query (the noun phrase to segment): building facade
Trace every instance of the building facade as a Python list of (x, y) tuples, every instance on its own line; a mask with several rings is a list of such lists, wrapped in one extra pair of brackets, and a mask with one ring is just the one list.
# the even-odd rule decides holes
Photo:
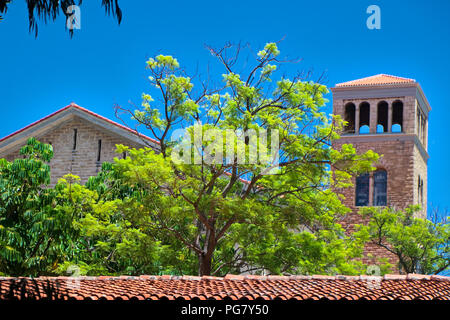
[[(428, 128), (428, 117), (431, 109), (419, 84), (415, 80), (382, 74), (338, 84), (331, 89), (333, 94), (333, 114), (339, 115), (347, 122), (340, 139), (334, 143), (334, 147), (339, 148), (344, 144), (352, 144), (359, 154), (371, 149), (382, 157), (376, 165), (376, 171), (353, 178), (353, 187), (338, 191), (345, 196), (344, 204), (353, 211), (343, 219), (343, 224), (347, 230), (352, 231), (354, 224), (362, 223), (363, 219), (357, 213), (363, 206), (387, 206), (402, 210), (410, 204), (418, 204), (423, 208), (417, 215), (422, 218), (426, 218), (427, 202), (427, 163), (429, 156), (427, 150)], [(373, 246), (367, 248), (367, 252), (377, 256), (386, 256), (393, 259), (384, 249)]]
[(153, 147), (157, 145), (156, 141), (137, 132), (72, 103), (50, 115), (20, 130), (0, 139), (0, 157), (11, 161), (20, 156), (19, 152), (21, 147), (25, 145), (28, 137), (36, 137), (40, 142), (51, 144), (54, 151), (54, 156), (50, 163), (51, 173), (51, 185), (53, 186), (60, 178), (69, 173), (79, 176), (83, 185), (89, 177), (97, 175), (104, 161), (112, 162), (115, 157), (122, 158), (127, 155), (116, 153), (116, 144), (122, 144), (136, 148), (147, 147)]

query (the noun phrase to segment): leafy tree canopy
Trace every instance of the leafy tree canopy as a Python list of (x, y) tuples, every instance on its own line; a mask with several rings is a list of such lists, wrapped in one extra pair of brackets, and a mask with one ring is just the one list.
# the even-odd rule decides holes
[[(12, 161), (0, 160), (0, 273), (10, 275), (65, 274), (75, 263), (83, 274), (179, 274), (220, 275), (245, 272), (281, 274), (357, 274), (365, 271), (365, 266), (355, 258), (361, 256), (364, 242), (370, 238), (370, 229), (347, 236), (338, 221), (349, 209), (342, 205), (340, 196), (332, 190), (351, 185), (351, 176), (372, 170), (372, 163), (379, 159), (371, 150), (359, 156), (351, 145), (344, 145), (338, 150), (333, 148), (332, 141), (338, 138), (344, 122), (339, 116), (329, 119), (324, 113), (326, 87), (297, 75), (277, 75), (284, 62), (275, 43), (268, 43), (255, 57), (254, 64), (239, 64), (239, 47), (226, 46), (220, 50), (210, 49), (212, 54), (225, 69), (218, 84), (211, 80), (205, 82), (187, 74), (174, 57), (161, 55), (146, 61), (152, 87), (142, 95), (142, 107), (136, 110), (127, 110), (133, 119), (147, 128), (157, 142), (157, 147), (136, 149), (120, 145), (116, 151), (127, 154), (126, 158), (103, 164), (101, 172), (84, 186), (80, 185), (76, 176), (67, 175), (52, 188), (48, 187), (50, 176), (48, 163), (53, 155), (51, 146), (43, 144), (32, 138), (20, 151), (24, 158)], [(184, 129), (182, 136), (173, 135), (179, 129)]]
[(394, 254), (398, 258), (401, 271), (407, 273), (434, 274), (443, 273), (448, 273), (450, 265), (449, 247), (450, 241), (450, 230), (449, 217), (445, 217), (443, 221), (432, 221), (425, 219), (415, 218), (414, 214), (421, 208), (417, 206), (412, 206), (404, 210), (395, 210), (391, 208), (362, 208), (361, 213), (365, 216), (370, 217), (370, 222), (366, 225), (359, 226), (358, 237), (364, 238)]
[(65, 215), (55, 208), (55, 195), (54, 190), (44, 188), (50, 181), (50, 169), (48, 163), (53, 156), (52, 146), (41, 143), (34, 138), (30, 138), (26, 146), (21, 149), (20, 154), (25, 157), (9, 162), (4, 159), (0, 159), (0, 273), (9, 275), (20, 276), (35, 275), (56, 266), (70, 245), (72, 234), (72, 217)]
[[(199, 275), (244, 271), (282, 273), (356, 273), (352, 258), (358, 254), (357, 243), (346, 237), (336, 219), (349, 210), (342, 205), (339, 196), (332, 191), (334, 187), (349, 186), (352, 175), (372, 170), (371, 164), (379, 158), (372, 150), (358, 156), (352, 145), (345, 145), (338, 151), (330, 143), (338, 138), (343, 122), (339, 116), (330, 121), (323, 111), (327, 89), (324, 85), (305, 79), (299, 74), (290, 77), (276, 73), (286, 61), (279, 58), (280, 53), (276, 43), (269, 43), (255, 55), (254, 63), (246, 62), (247, 69), (239, 61), (240, 48), (228, 45), (218, 50), (210, 48), (211, 53), (223, 67), (220, 84), (189, 76), (175, 57), (159, 55), (146, 61), (151, 85), (150, 91), (142, 95), (142, 107), (137, 110), (127, 110), (135, 121), (146, 127), (159, 144), (157, 152), (151, 148), (135, 150), (121, 145), (117, 152), (127, 152), (129, 157), (115, 162), (115, 168), (123, 177), (123, 181), (131, 186), (138, 186), (144, 191), (139, 200), (132, 199), (126, 204), (140, 214), (146, 228), (177, 240), (197, 258), (193, 261)], [(185, 128), (184, 139), (171, 139), (172, 132), (180, 127)], [(253, 147), (263, 151), (252, 162), (250, 152)], [(241, 137), (227, 137), (226, 130), (242, 133)], [(279, 164), (275, 165), (271, 151), (279, 151)], [(268, 132), (267, 141), (260, 137), (263, 132)], [(251, 132), (257, 132), (258, 138), (250, 137)], [(272, 132), (279, 132), (277, 137), (271, 136)]]

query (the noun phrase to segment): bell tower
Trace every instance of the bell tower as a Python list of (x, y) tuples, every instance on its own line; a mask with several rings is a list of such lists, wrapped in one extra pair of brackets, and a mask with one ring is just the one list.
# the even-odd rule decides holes
[(352, 144), (359, 154), (371, 149), (381, 156), (380, 161), (376, 165), (377, 170), (360, 176), (354, 179), (352, 187), (341, 191), (345, 197), (344, 204), (352, 209), (352, 213), (345, 217), (343, 225), (349, 229), (356, 223), (361, 223), (361, 216), (355, 213), (363, 206), (387, 206), (402, 209), (411, 204), (421, 204), (422, 210), (417, 214), (422, 218), (426, 218), (427, 203), (427, 163), (429, 156), (427, 151), (428, 129), (428, 119), (431, 108), (418, 82), (412, 79), (382, 74), (337, 84), (332, 90), (333, 96), (333, 113), (342, 117), (347, 123), (339, 140), (333, 144), (338, 148), (343, 144)]

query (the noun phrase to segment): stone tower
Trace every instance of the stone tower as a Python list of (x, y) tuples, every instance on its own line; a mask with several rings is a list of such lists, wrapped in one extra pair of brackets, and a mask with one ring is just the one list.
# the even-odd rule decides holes
[[(353, 182), (354, 186), (341, 191), (345, 197), (344, 204), (352, 209), (352, 213), (346, 216), (342, 224), (349, 230), (353, 230), (352, 225), (356, 223), (361, 223), (361, 216), (355, 213), (363, 206), (389, 206), (402, 209), (411, 204), (418, 204), (422, 206), (419, 216), (425, 219), (427, 206), (427, 163), (429, 156), (427, 150), (428, 126), (428, 116), (431, 109), (419, 84), (416, 80), (382, 74), (338, 84), (331, 90), (333, 94), (333, 113), (340, 116), (348, 122), (339, 140), (333, 144), (339, 149), (341, 144), (350, 143), (354, 145), (359, 154), (371, 149), (382, 156), (375, 171), (355, 178)], [(379, 255), (382, 252), (370, 252)]]

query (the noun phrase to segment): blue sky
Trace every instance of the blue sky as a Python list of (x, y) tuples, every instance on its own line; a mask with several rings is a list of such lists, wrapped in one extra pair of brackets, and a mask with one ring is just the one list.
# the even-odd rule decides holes
[[(448, 17), (450, 1), (381, 1), (377, 0), (333, 1), (234, 1), (119, 1), (124, 15), (120, 27), (111, 17), (105, 16), (99, 0), (84, 1), (81, 10), (81, 30), (76, 30), (72, 40), (64, 28), (65, 21), (63, 17), (47, 25), (40, 23), (38, 39), (28, 32), (27, 12), (24, 0), (14, 0), (0, 26), (0, 108), (1, 112), (0, 133), (2, 137), (68, 104), (73, 102), (114, 120), (113, 104), (128, 106), (130, 100), (140, 104), (140, 94), (147, 90), (145, 62), (152, 55), (161, 53), (175, 55), (182, 65), (195, 70), (195, 66), (211, 59), (203, 44), (219, 46), (228, 41), (248, 43), (256, 49), (268, 42), (286, 39), (279, 45), (283, 55), (302, 58), (303, 62), (291, 68), (313, 71), (317, 74), (326, 72), (328, 86), (345, 81), (381, 73), (413, 78), (419, 81), (432, 107), (429, 126), (429, 173), (428, 202), (443, 208), (450, 207), (450, 198), (447, 191), (450, 178), (450, 158), (449, 131), (450, 107), (447, 102), (450, 82), (450, 21)], [(381, 8), (381, 30), (369, 30), (366, 26), (366, 8), (373, 3)]]

